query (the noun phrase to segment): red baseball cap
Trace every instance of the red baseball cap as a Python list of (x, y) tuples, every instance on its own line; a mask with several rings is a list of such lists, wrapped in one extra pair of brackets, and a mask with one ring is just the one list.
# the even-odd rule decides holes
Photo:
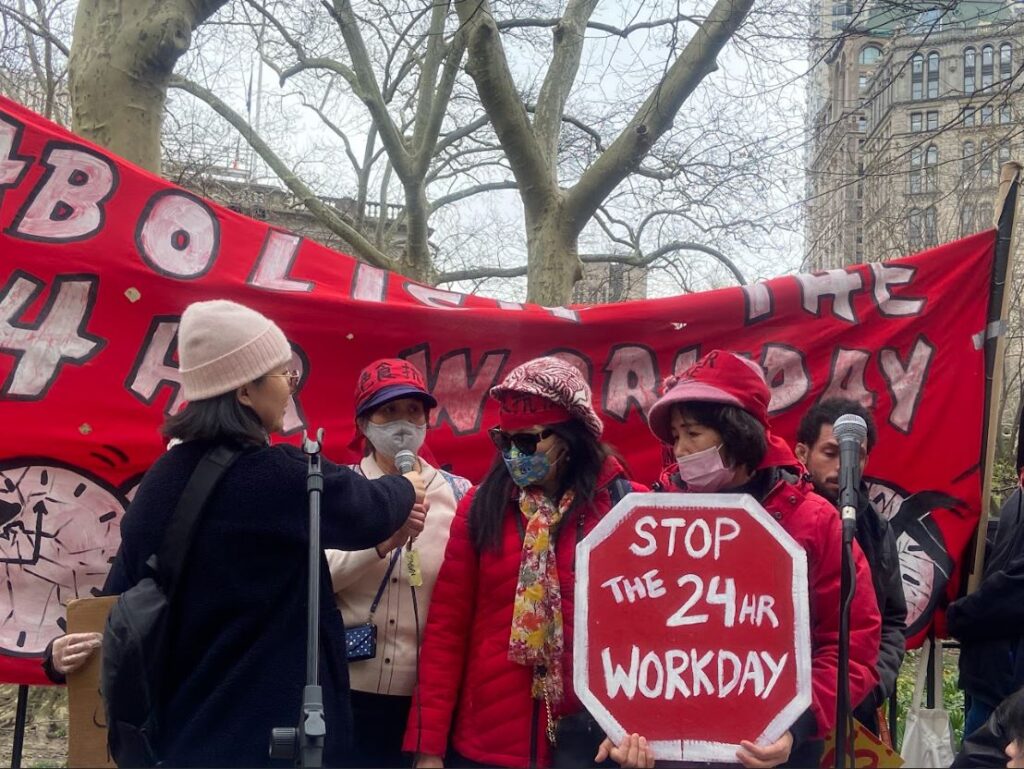
[(409, 362), (401, 359), (378, 359), (363, 369), (358, 377), (355, 394), (356, 412), (357, 418), (363, 416), (389, 401), (404, 397), (415, 397), (420, 399), (427, 409), (437, 407), (437, 402), (427, 389), (421, 372)]

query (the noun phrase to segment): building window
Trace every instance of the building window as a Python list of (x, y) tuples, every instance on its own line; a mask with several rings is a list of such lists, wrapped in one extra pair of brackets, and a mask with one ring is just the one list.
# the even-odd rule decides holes
[(910, 163), (909, 188), (909, 193), (920, 193), (922, 189), (922, 177), (921, 179), (923, 150), (919, 147), (911, 150)]
[(908, 217), (908, 228), (907, 233), (909, 248), (912, 251), (920, 250), (922, 246), (921, 217), (921, 212), (917, 209), (910, 209)]
[(990, 106), (986, 106), (981, 108), (981, 126), (988, 126), (992, 125), (993, 119), (993, 108)]
[(927, 150), (925, 156), (925, 173), (924, 188), (925, 192), (933, 192), (937, 191), (938, 149), (935, 145), (930, 145)]
[(873, 65), (881, 55), (881, 50), (878, 46), (872, 45), (868, 45), (860, 50), (858, 60), (860, 65)]
[(857, 118), (857, 132), (866, 132), (867, 128), (867, 118), (863, 115), (859, 115)]
[(911, 100), (919, 100), (923, 98), (923, 78), (924, 58), (922, 54), (915, 54), (911, 60)]
[(963, 163), (962, 167), (963, 175), (966, 177), (973, 175), (973, 168), (976, 161), (975, 154), (975, 146), (973, 141), (966, 141), (963, 145)]
[(981, 89), (989, 88), (993, 83), (994, 61), (994, 49), (992, 45), (987, 45), (982, 48), (981, 65)]
[(964, 52), (964, 68), (963, 72), (964, 84), (963, 89), (965, 93), (969, 94), (975, 92), (975, 75), (976, 53), (974, 48), (967, 48)]
[(927, 130), (934, 131), (938, 129), (938, 111), (930, 111), (926, 113), (927, 117)]
[(1003, 43), (1000, 47), (1000, 61), (999, 68), (1001, 80), (1006, 80), (1011, 78), (1012, 72), (1012, 47), (1010, 43)]
[(910, 128), (911, 132), (916, 133), (922, 130), (922, 112), (914, 112), (910, 114)]
[(998, 147), (998, 160), (999, 166), (1010, 161), (1010, 147), (1004, 143)]
[(932, 247), (938, 245), (937, 228), (937, 221), (936, 208), (932, 206), (924, 210), (923, 215), (923, 235), (925, 247)]
[(939, 8), (931, 8), (920, 12), (917, 16), (916, 20), (908, 21), (908, 31), (912, 34), (925, 34), (934, 31), (938, 31), (942, 28), (941, 23), (943, 11)]
[(1000, 107), (999, 114), (999, 123), (1002, 125), (1009, 124), (1012, 119), (1011, 107), (1007, 104), (1005, 104)]
[(993, 177), (993, 161), (990, 144), (987, 140), (981, 142), (980, 149), (980, 170), (981, 182), (984, 184), (991, 184)]
[(975, 108), (969, 107), (965, 107), (963, 111), (963, 125), (966, 127), (974, 127), (975, 123)]
[(938, 53), (934, 51), (928, 54), (927, 85), (927, 97), (930, 99), (938, 98), (939, 94), (939, 66), (940, 58)]

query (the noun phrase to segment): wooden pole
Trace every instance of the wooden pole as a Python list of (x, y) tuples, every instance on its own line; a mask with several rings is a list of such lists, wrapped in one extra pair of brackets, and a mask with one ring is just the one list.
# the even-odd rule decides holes
[(984, 431), (981, 507), (976, 538), (974, 556), (968, 581), (967, 592), (974, 592), (983, 577), (986, 535), (990, 513), (993, 472), (997, 440), (999, 435), (1000, 395), (1002, 389), (1006, 339), (1005, 333), (1016, 247), (1015, 217), (1021, 170), (1021, 165), (1015, 162), (1007, 162), (1000, 167), (1000, 175), (996, 226), (998, 230), (993, 276), (992, 296), (986, 330), (986, 382), (987, 419)]

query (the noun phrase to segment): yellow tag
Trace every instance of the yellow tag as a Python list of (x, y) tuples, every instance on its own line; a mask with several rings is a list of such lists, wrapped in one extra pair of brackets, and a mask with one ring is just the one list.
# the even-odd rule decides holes
[(423, 581), (418, 552), (414, 549), (406, 549), (404, 556), (405, 565), (409, 583), (413, 587), (422, 587)]

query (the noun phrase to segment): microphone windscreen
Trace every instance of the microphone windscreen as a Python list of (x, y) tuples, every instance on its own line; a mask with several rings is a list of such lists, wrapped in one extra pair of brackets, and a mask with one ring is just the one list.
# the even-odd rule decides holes
[(833, 425), (833, 434), (837, 441), (852, 440), (858, 444), (866, 438), (867, 434), (867, 426), (865, 420), (860, 416), (853, 414), (845, 414), (837, 418)]
[(416, 458), (414, 453), (406, 448), (396, 453), (395, 458), (395, 464), (400, 473), (404, 474), (412, 471), (415, 467)]

